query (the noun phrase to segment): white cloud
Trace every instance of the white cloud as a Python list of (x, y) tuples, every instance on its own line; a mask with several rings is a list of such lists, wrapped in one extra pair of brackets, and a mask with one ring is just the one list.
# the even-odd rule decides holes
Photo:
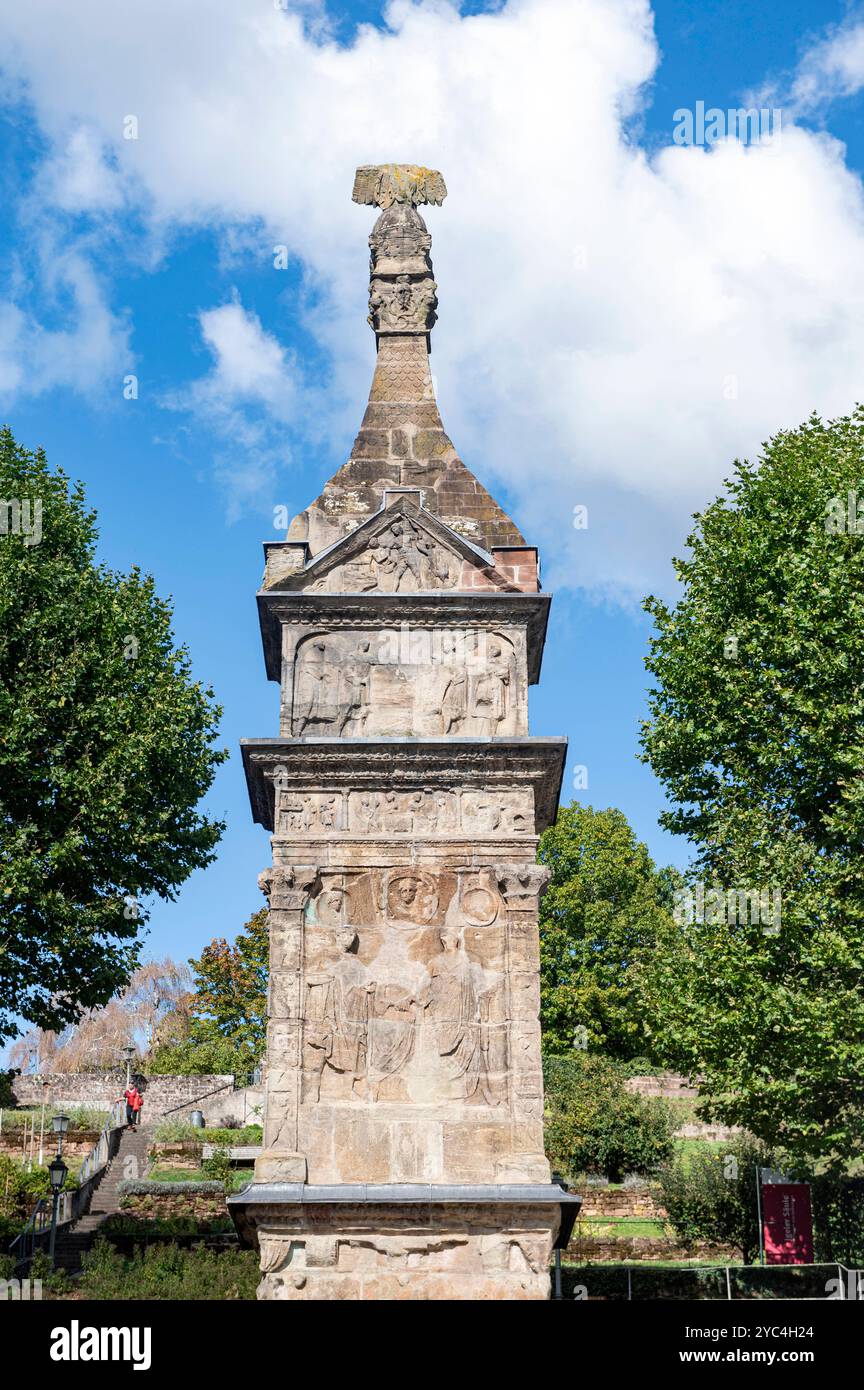
[(853, 95), (864, 86), (864, 20), (852, 16), (846, 22), (833, 28), (805, 52), (799, 64), (790, 87), (789, 100), (797, 111), (806, 112), (819, 108), (836, 99)]
[(50, 328), (22, 309), (14, 299), (0, 300), (0, 401), (5, 407), (14, 397), (36, 397), (60, 386), (87, 393), (102, 385), (115, 384), (119, 401), (124, 373), (131, 364), (128, 323), (110, 308), (101, 282), (87, 253), (81, 247), (60, 245), (55, 227), (46, 226), (32, 244), (33, 272), (39, 277), (42, 304), (47, 304), (64, 327)]
[(237, 299), (230, 303), (201, 313), (199, 318), (203, 339), (216, 360), (213, 372), (192, 389), (214, 403), (237, 404), (246, 400), (263, 404), (279, 419), (289, 418), (295, 395), (295, 383), (287, 354), (273, 335), (266, 333), (256, 315), (244, 309)]
[(199, 313), (199, 323), (203, 341), (214, 361), (210, 371), (186, 388), (166, 396), (163, 403), (171, 409), (189, 412), (223, 441), (216, 462), (216, 474), (229, 496), (228, 517), (233, 520), (249, 505), (272, 502), (279, 466), (289, 460), (284, 427), (296, 411), (297, 387), (294, 361), (273, 336), (265, 331), (256, 315), (246, 310), (236, 297), (229, 303)]
[[(551, 578), (639, 592), (668, 580), (667, 556), (680, 547), (689, 512), (714, 495), (735, 454), (754, 453), (767, 435), (810, 414), (844, 412), (859, 395), (864, 344), (864, 207), (861, 184), (830, 137), (784, 122), (782, 141), (744, 149), (734, 143), (699, 149), (669, 145), (650, 158), (624, 127), (643, 101), (660, 59), (645, 0), (514, 0), (492, 13), (464, 17), (442, 0), (390, 5), (387, 30), (364, 28), (348, 48), (305, 31), (302, 18), (264, 0), (149, 0), (145, 12), (95, 0), (77, 0), (73, 21), (64, 0), (42, 0), (38, 6), (4, 7), (0, 35), (62, 170), (76, 130), (89, 133), (70, 174), (55, 177), (55, 194), (104, 218), (111, 197), (145, 213), (155, 235), (190, 223), (259, 229), (262, 260), (280, 242), (302, 259), (316, 296), (296, 311), (333, 358), (325, 409), (300, 411), (304, 389), (280, 348), (237, 304), (205, 312), (200, 325), (216, 363), (189, 404), (229, 412), (236, 442), (223, 467), (253, 496), (280, 465), (266, 419), (288, 426), (306, 417), (359, 421), (371, 372), (372, 340), (364, 321), (370, 211), (349, 203), (354, 165), (390, 159), (422, 162), (443, 170), (451, 197), (428, 215), (441, 304), (433, 358), (448, 428), (467, 463), (492, 488), (509, 485), (523, 529), (544, 546)], [(579, 501), (590, 505), (590, 530), (574, 533), (565, 520)], [(138, 140), (122, 139), (127, 115), (138, 118)], [(245, 428), (253, 437), (245, 460), (236, 445)]]
[(42, 198), (66, 212), (108, 212), (117, 210), (122, 204), (123, 199), (119, 176), (107, 163), (101, 140), (93, 131), (80, 127), (72, 130), (67, 140), (46, 162), (41, 172), (39, 191)]

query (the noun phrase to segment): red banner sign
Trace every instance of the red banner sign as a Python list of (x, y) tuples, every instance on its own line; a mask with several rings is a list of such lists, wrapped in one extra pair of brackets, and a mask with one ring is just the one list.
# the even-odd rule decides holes
[(766, 1264), (772, 1265), (813, 1264), (813, 1244), (810, 1188), (808, 1184), (794, 1183), (771, 1183), (762, 1185), (763, 1238)]

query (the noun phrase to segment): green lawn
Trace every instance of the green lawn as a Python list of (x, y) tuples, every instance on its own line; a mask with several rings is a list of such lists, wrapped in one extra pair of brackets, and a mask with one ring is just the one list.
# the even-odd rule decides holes
[(708, 1152), (721, 1153), (729, 1149), (729, 1140), (711, 1140), (695, 1139), (678, 1139), (674, 1140), (676, 1156), (681, 1157), (687, 1164), (696, 1154)]
[(645, 1219), (588, 1217), (577, 1221), (574, 1231), (574, 1236), (608, 1239), (619, 1239), (635, 1237), (664, 1238), (667, 1234), (662, 1222)]
[(146, 1180), (168, 1183), (197, 1182), (210, 1179), (199, 1168), (179, 1169), (154, 1167), (147, 1172)]

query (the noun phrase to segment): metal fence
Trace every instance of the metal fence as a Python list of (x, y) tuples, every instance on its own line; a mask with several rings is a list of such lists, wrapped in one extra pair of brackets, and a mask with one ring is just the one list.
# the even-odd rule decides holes
[(561, 1266), (561, 1298), (571, 1300), (600, 1299), (614, 1301), (673, 1300), (814, 1300), (864, 1301), (864, 1270), (851, 1269), (841, 1264), (766, 1266), (719, 1265), (703, 1266), (573, 1264)]

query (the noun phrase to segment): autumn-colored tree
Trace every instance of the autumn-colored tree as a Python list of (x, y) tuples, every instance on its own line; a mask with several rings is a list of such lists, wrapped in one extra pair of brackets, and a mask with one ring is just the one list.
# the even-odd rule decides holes
[(134, 972), (126, 989), (101, 1009), (89, 1010), (77, 1025), (71, 1025), (60, 1034), (42, 1030), (31, 1030), (10, 1047), (10, 1065), (26, 1072), (57, 1073), (75, 1073), (116, 1068), (124, 1048), (133, 1045), (141, 1058), (148, 1052), (159, 1033), (162, 1019), (181, 1015), (188, 1006), (191, 975), (187, 966), (167, 959), (144, 964)]
[(148, 1066), (153, 1073), (195, 1074), (232, 1072), (246, 1077), (262, 1056), (266, 1040), (269, 948), (268, 913), (263, 908), (251, 917), (232, 945), (223, 938), (215, 938), (196, 960), (190, 961), (194, 977), (194, 990), (189, 1001), (188, 1024), (178, 1015), (166, 1017)]

